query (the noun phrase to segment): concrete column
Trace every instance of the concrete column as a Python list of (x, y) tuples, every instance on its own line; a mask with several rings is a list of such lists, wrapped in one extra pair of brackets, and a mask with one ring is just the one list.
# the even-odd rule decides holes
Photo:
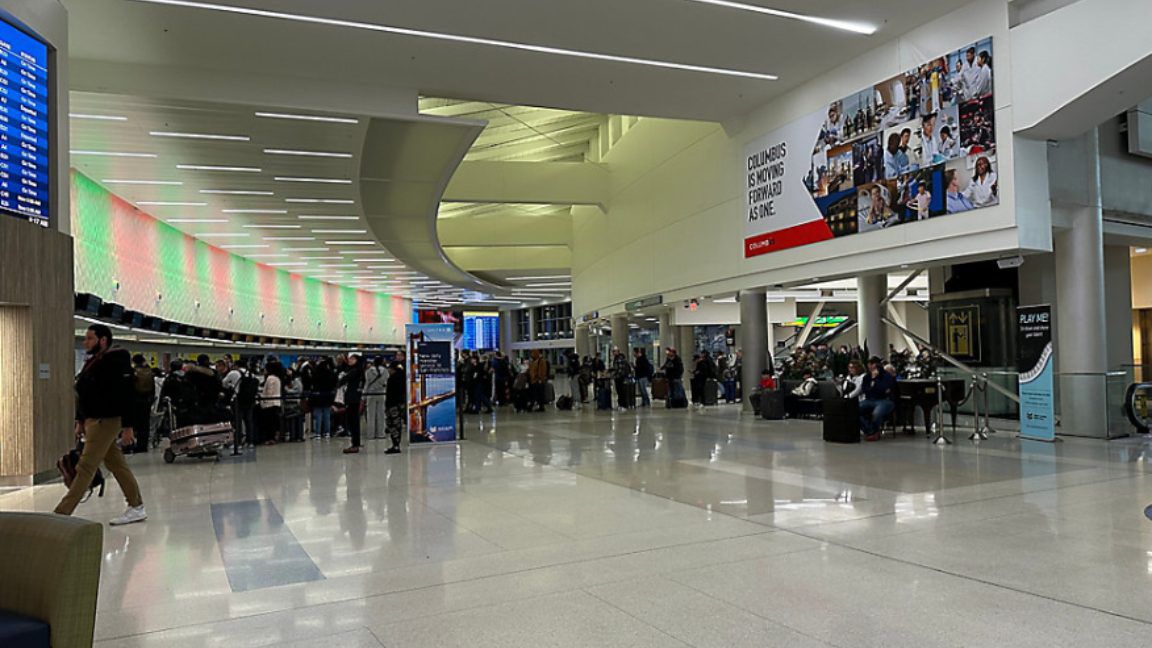
[(525, 310), (528, 316), (529, 328), (529, 342), (534, 343), (537, 341), (537, 332), (536, 309), (531, 307)]
[(677, 329), (678, 338), (676, 346), (677, 351), (681, 358), (687, 365), (690, 361), (695, 351), (694, 326), (678, 326)]
[(761, 289), (740, 292), (740, 346), (743, 353), (743, 361), (741, 379), (745, 397), (742, 401), (744, 411), (752, 411), (751, 403), (746, 396), (751, 393), (753, 386), (758, 384), (760, 374), (767, 366), (769, 356), (768, 341), (768, 320), (766, 291)]
[(590, 341), (590, 327), (586, 324), (578, 324), (574, 330), (574, 339), (577, 353), (581, 358), (590, 355), (591, 342)]
[(1132, 274), (1130, 248), (1126, 246), (1104, 246), (1105, 295), (1107, 331), (1108, 371), (1118, 371), (1128, 369), (1125, 365), (1133, 364), (1134, 358), (1132, 327), (1133, 322), (1132, 303)]
[(884, 313), (881, 303), (887, 296), (887, 276), (883, 274), (858, 277), (858, 342), (862, 347), (866, 345), (870, 354), (886, 358), (888, 351), (887, 328), (881, 319)]
[(629, 328), (627, 315), (620, 314), (612, 316), (611, 321), (611, 334), (613, 346), (618, 348), (628, 354), (629, 344)]
[(671, 323), (671, 313), (664, 312), (658, 315), (659, 337), (660, 348), (657, 351), (656, 358), (663, 358), (665, 349), (676, 346), (675, 335), (675, 329)]
[(500, 314), (500, 344), (501, 350), (508, 354), (512, 347), (512, 343), (516, 341), (516, 323), (517, 311), (512, 310), (510, 311), (502, 311)]
[(1055, 325), (1061, 332), (1056, 349), (1060, 362), (1061, 434), (1102, 437), (1107, 435), (1106, 380), (1109, 358), (1105, 309), (1105, 278), (1098, 138), (1095, 130), (1075, 140), (1060, 143), (1050, 152), (1050, 171), (1064, 176), (1064, 182), (1053, 186), (1052, 207), (1053, 221), (1068, 224), (1069, 228), (1057, 230), (1054, 235), (1057, 300), (1055, 307)]

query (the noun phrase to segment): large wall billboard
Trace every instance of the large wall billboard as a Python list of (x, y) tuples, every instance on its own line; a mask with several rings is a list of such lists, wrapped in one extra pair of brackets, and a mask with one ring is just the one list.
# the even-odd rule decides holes
[(832, 103), (823, 109), (753, 141), (746, 149), (746, 205), (745, 258), (812, 243), (979, 209), (999, 204), (994, 112), (992, 38), (987, 38), (939, 57)]

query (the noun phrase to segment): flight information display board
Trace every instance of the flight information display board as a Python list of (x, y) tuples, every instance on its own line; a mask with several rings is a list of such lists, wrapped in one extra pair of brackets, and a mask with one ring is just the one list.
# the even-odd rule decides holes
[(465, 314), (464, 325), (463, 348), (471, 350), (493, 350), (499, 348), (499, 315), (480, 316)]
[(50, 173), (49, 124), (50, 120), (49, 95), (49, 46), (13, 25), (0, 19), (0, 210), (44, 227), (50, 226)]

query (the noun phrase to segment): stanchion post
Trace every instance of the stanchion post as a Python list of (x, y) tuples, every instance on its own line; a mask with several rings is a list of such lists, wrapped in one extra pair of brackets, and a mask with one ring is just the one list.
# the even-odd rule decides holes
[(990, 409), (988, 403), (988, 386), (989, 376), (986, 372), (982, 374), (983, 388), (983, 406), (984, 423), (981, 431), (983, 438), (987, 439), (987, 435), (994, 434), (997, 432), (990, 426)]
[(943, 384), (941, 375), (937, 374), (936, 378), (937, 402), (933, 424), (936, 430), (936, 435), (932, 442), (935, 445), (951, 445), (952, 441), (947, 438), (943, 418)]

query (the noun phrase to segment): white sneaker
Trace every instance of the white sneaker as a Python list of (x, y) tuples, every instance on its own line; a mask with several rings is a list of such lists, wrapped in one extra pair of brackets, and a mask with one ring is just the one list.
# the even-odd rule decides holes
[(109, 524), (113, 526), (125, 525), (144, 521), (148, 518), (143, 504), (137, 507), (128, 507), (124, 513), (120, 516), (111, 520)]

